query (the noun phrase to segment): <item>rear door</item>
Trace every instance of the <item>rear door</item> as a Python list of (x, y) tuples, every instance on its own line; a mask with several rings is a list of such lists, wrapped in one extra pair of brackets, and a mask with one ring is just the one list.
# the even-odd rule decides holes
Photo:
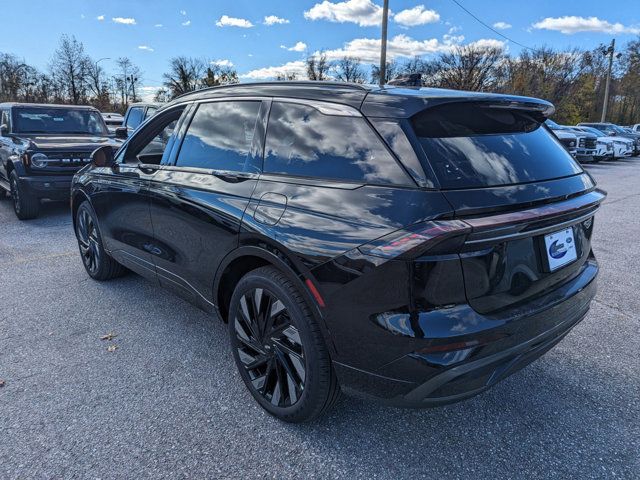
[(478, 312), (487, 313), (530, 300), (577, 275), (588, 266), (591, 250), (590, 242), (593, 225), (593, 215), (604, 196), (595, 190), (595, 183), (541, 123), (542, 119), (534, 112), (516, 109), (496, 108), (490, 105), (456, 103), (424, 110), (410, 120), (422, 149), (423, 159), (434, 171), (444, 195), (454, 209), (456, 217), (463, 219), (473, 227), (461, 255), (468, 301)]
[(154, 258), (161, 284), (188, 298), (211, 300), (214, 272), (223, 257), (237, 246), (241, 220), (258, 180), (261, 164), (261, 157), (268, 104), (259, 99), (209, 101), (197, 104), (178, 148), (175, 160), (161, 169), (151, 182), (151, 213), (155, 234), (156, 253)]

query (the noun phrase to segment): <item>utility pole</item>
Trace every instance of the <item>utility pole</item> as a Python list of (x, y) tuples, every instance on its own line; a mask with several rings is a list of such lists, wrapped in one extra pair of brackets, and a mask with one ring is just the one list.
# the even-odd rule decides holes
[(605, 122), (606, 120), (608, 104), (610, 85), (610, 81), (612, 70), (613, 61), (615, 46), (615, 39), (612, 39), (611, 46), (604, 52), (609, 54), (609, 61), (607, 74), (605, 88), (605, 92), (602, 113), (601, 118), (601, 122)]
[(381, 52), (379, 74), (379, 85), (382, 86), (385, 84), (386, 76), (386, 61), (387, 39), (388, 16), (389, 6), (389, 0), (384, 0), (383, 9), (382, 27), (381, 38)]

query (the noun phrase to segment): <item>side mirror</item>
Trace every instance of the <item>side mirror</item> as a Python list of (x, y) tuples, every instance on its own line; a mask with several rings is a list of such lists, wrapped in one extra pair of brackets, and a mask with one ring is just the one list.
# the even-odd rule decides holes
[(108, 145), (100, 147), (93, 151), (90, 157), (92, 165), (96, 167), (112, 167), (114, 164), (114, 155), (112, 147)]
[(115, 137), (119, 139), (127, 139), (128, 137), (128, 128), (126, 127), (119, 127), (115, 129)]
[(0, 136), (7, 136), (9, 133), (9, 128), (7, 124), (3, 124), (1, 125), (0, 126)]

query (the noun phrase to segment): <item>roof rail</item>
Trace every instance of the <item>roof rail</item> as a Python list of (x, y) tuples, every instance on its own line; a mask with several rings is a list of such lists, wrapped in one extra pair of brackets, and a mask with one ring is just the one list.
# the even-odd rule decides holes
[(295, 80), (291, 81), (288, 80), (284, 81), (277, 81), (255, 82), (238, 83), (214, 86), (183, 93), (172, 100), (181, 98), (185, 96), (197, 93), (204, 93), (224, 89), (230, 89), (240, 87), (280, 86), (287, 87), (296, 86), (303, 87), (307, 87), (316, 85), (331, 88), (349, 88), (360, 91), (368, 91), (372, 89), (371, 85), (360, 84), (349, 82), (325, 81), (305, 80)]

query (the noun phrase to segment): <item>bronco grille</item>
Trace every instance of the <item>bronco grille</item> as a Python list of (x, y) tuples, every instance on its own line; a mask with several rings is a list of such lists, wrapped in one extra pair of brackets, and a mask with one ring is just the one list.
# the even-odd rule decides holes
[(48, 166), (55, 167), (67, 167), (76, 169), (88, 163), (89, 164), (91, 152), (58, 152), (54, 153), (46, 153), (48, 160)]
[(586, 138), (584, 144), (585, 142), (585, 148), (592, 149), (596, 148), (597, 143), (597, 139), (593, 138)]

